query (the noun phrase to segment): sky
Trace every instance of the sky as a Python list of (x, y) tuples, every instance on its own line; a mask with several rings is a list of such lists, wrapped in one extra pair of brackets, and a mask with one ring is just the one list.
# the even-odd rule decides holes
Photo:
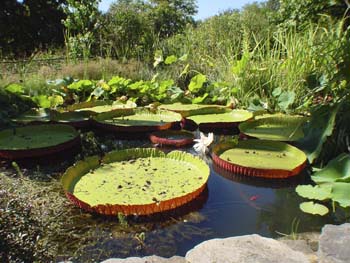
[[(198, 12), (196, 16), (195, 17), (196, 20), (201, 20), (217, 14), (228, 9), (239, 9), (241, 8), (245, 5), (249, 3), (256, 2), (264, 2), (261, 0), (207, 0), (197, 0)], [(100, 10), (104, 12), (106, 12), (112, 2), (115, 2), (115, 0), (102, 0), (100, 4)]]

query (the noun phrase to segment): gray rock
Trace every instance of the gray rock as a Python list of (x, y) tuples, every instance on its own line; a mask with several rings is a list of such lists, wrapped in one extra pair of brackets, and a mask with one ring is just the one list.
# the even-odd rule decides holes
[(320, 237), (318, 255), (320, 263), (350, 263), (350, 223), (337, 226), (333, 225), (325, 225), (322, 230), (321, 236)]
[(186, 254), (186, 260), (192, 263), (269, 263), (281, 263), (279, 262), (288, 263), (302, 263), (310, 262), (307, 256), (300, 252), (294, 250), (282, 243), (276, 240), (262, 237), (258, 235), (248, 235), (246, 236), (235, 237), (223, 239), (213, 239), (200, 244)]
[(281, 239), (283, 240), (278, 240), (289, 247), (295, 251), (297, 251), (301, 252), (306, 255), (310, 262), (316, 263), (318, 260), (318, 258), (315, 252), (310, 246), (306, 240), (297, 240), (285, 239)]
[(132, 257), (124, 259), (109, 259), (102, 262), (100, 263), (184, 263), (188, 262), (184, 259), (186, 258), (175, 256), (170, 258), (166, 258), (155, 256), (150, 256), (141, 258), (136, 257)]

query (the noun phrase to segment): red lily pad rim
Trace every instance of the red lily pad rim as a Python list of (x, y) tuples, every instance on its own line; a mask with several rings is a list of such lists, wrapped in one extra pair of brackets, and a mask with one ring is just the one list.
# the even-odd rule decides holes
[[(169, 145), (179, 147), (192, 144), (194, 139), (194, 134), (188, 131), (181, 131), (168, 130), (164, 131), (160, 131), (151, 133), (149, 137), (152, 143), (156, 144), (165, 145)], [(168, 137), (176, 135), (181, 136), (182, 136), (183, 136), (183, 138), (173, 139)]]
[[(297, 175), (301, 173), (307, 164), (307, 159), (305, 155), (305, 161), (291, 170), (275, 169), (267, 169), (248, 167), (243, 166), (224, 160), (219, 157), (221, 153), (237, 146), (236, 143), (226, 142), (224, 143), (219, 143), (213, 147), (212, 156), (213, 162), (218, 166), (228, 171), (236, 174), (254, 177), (266, 178), (275, 179), (283, 179), (292, 177)], [(265, 142), (261, 140), (256, 140), (252, 139), (251, 142), (260, 143), (258, 142)], [(294, 147), (288, 144), (285, 144), (289, 147)], [(281, 142), (271, 142), (272, 143), (283, 143)]]
[[(110, 112), (101, 113), (92, 118), (93, 125), (98, 128), (101, 128), (108, 131), (123, 132), (121, 133), (130, 132), (150, 132), (163, 130), (167, 130), (173, 127), (174, 125), (182, 120), (182, 116), (177, 113), (165, 110), (158, 110), (154, 112), (149, 109), (145, 108), (139, 108), (135, 109), (129, 108), (131, 109), (117, 109)], [(155, 125), (140, 125), (124, 126), (108, 123), (103, 121), (115, 117), (127, 116), (132, 115), (139, 113), (146, 113), (144, 112), (151, 114), (166, 113), (178, 116), (179, 121), (169, 122), (164, 122), (163, 124)]]
[(79, 133), (75, 129), (75, 128), (69, 125), (59, 124), (36, 124), (23, 127), (27, 128), (32, 126), (36, 128), (46, 126), (53, 126), (58, 129), (62, 128), (71, 130), (75, 136), (71, 140), (58, 144), (46, 147), (35, 148), (31, 149), (22, 149), (18, 150), (4, 149), (0, 149), (0, 157), (9, 160), (13, 160), (29, 158), (34, 158), (53, 154), (67, 150), (80, 145), (81, 144)]
[[(117, 215), (121, 213), (125, 215), (150, 215), (162, 212), (168, 212), (184, 205), (192, 201), (200, 195), (205, 190), (210, 173), (209, 167), (200, 159), (188, 153), (177, 151), (173, 151), (166, 155), (164, 152), (153, 148), (135, 148), (118, 151), (114, 151), (107, 154), (101, 159), (97, 156), (93, 156), (81, 161), (79, 161), (73, 166), (67, 169), (61, 179), (61, 182), (67, 198), (75, 205), (89, 212), (97, 213), (105, 215)], [(207, 177), (206, 182), (192, 192), (185, 195), (162, 201), (148, 204), (127, 205), (113, 204), (101, 204), (94, 206), (92, 206), (76, 197), (76, 196), (69, 191), (70, 185), (81, 174), (75, 171), (76, 170), (82, 167), (84, 173), (99, 167), (101, 163), (108, 163), (116, 161), (121, 161), (138, 158), (149, 157), (154, 157), (161, 156), (165, 158), (170, 158), (182, 160), (186, 160), (198, 165), (205, 170), (205, 174), (201, 175)]]

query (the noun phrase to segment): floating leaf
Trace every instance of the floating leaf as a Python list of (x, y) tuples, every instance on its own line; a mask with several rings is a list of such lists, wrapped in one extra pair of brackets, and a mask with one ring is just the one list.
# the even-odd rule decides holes
[(317, 203), (311, 202), (304, 202), (300, 204), (300, 208), (303, 212), (315, 215), (322, 215), (320, 216), (326, 215), (329, 211), (329, 209), (325, 206)]
[(213, 162), (219, 166), (233, 173), (256, 177), (273, 178), (285, 178), (297, 175), (302, 171), (306, 163), (306, 157), (304, 153), (297, 148), (283, 142), (259, 140), (252, 139), (250, 140), (242, 140), (238, 142), (238, 144), (228, 142), (220, 143), (214, 146), (212, 153)]
[(94, 211), (102, 214), (115, 215), (121, 212), (126, 215), (135, 214), (144, 215), (171, 210), (192, 200), (198, 196), (203, 190), (209, 177), (210, 171), (208, 165), (203, 161), (190, 154), (178, 151), (173, 151), (168, 154), (156, 149), (140, 148), (111, 152), (105, 155), (103, 159), (99, 161), (99, 157), (90, 157), (82, 161), (71, 167), (66, 171), (61, 180), (67, 195), (75, 204), (90, 211)]
[(312, 180), (316, 182), (316, 183), (335, 182), (345, 182), (349, 183), (350, 181), (350, 158), (349, 154), (346, 153), (342, 153), (344, 154), (341, 154), (337, 157), (329, 162), (326, 167), (312, 175)]
[(319, 185), (315, 186), (309, 185), (300, 185), (296, 188), (296, 192), (302, 197), (310, 199), (314, 199), (322, 201), (323, 200), (330, 199), (332, 196), (331, 191), (332, 193), (332, 185), (327, 185)]

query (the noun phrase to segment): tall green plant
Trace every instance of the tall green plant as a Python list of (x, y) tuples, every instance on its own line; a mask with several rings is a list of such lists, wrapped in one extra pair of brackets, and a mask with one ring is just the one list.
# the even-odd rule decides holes
[(65, 35), (66, 39), (66, 45), (68, 56), (68, 58), (76, 59), (82, 57), (87, 60), (91, 54), (91, 50), (92, 46), (96, 40), (94, 32), (95, 33), (98, 28), (98, 19), (99, 13), (98, 8), (98, 4), (101, 0), (92, 0), (94, 1), (86, 0), (67, 0), (67, 3), (64, 7), (64, 11), (67, 17), (66, 19), (62, 21), (62, 22), (66, 29)]

